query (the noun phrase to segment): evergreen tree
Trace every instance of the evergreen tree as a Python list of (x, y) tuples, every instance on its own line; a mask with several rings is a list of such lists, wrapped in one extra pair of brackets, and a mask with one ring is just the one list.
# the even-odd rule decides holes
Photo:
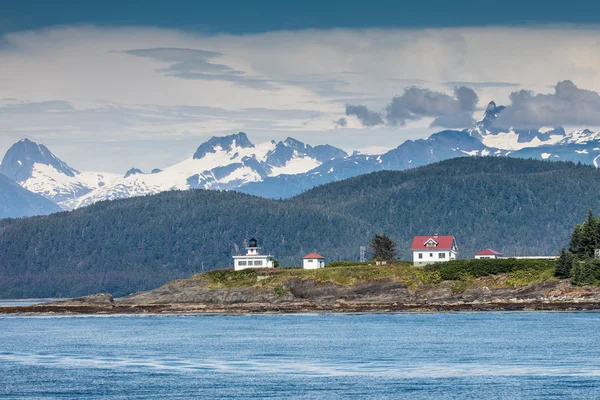
[(555, 272), (555, 276), (562, 278), (568, 278), (571, 276), (571, 272), (573, 267), (573, 256), (571, 253), (567, 252), (565, 248), (563, 248), (560, 253), (557, 263)]
[(595, 250), (598, 246), (598, 219), (594, 217), (591, 210), (588, 210), (587, 218), (583, 226), (583, 235), (581, 239), (581, 245), (583, 252), (582, 256), (586, 257), (593, 258)]
[(577, 224), (574, 229), (571, 235), (571, 238), (569, 246), (569, 253), (580, 256), (585, 253), (583, 246), (583, 224)]
[(395, 259), (396, 253), (396, 243), (386, 235), (376, 235), (372, 238), (370, 246), (373, 250), (374, 255), (374, 259), (379, 260), (387, 261)]

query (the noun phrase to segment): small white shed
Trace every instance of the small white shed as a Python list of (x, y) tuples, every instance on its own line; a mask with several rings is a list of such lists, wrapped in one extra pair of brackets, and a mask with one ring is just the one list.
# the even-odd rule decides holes
[(325, 266), (325, 258), (317, 253), (313, 252), (303, 257), (303, 269), (315, 269), (324, 268)]

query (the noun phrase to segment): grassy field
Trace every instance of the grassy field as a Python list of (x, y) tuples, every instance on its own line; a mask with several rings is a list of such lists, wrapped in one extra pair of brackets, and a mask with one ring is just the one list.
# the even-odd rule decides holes
[(345, 266), (330, 267), (314, 270), (304, 270), (300, 268), (289, 268), (257, 270), (249, 269), (240, 271), (224, 270), (216, 270), (194, 276), (193, 280), (201, 279), (206, 281), (209, 287), (214, 289), (251, 287), (280, 289), (285, 282), (292, 279), (305, 279), (317, 282), (329, 282), (345, 286), (350, 286), (375, 280), (388, 279), (405, 283), (412, 290), (424, 285), (437, 285), (450, 280), (453, 290), (457, 292), (464, 291), (472, 287), (505, 287), (510, 288), (529, 285), (548, 279), (553, 279), (555, 260), (526, 260), (502, 259), (500, 260), (458, 260), (425, 267), (416, 267), (407, 262), (399, 262), (381, 266), (369, 265)]

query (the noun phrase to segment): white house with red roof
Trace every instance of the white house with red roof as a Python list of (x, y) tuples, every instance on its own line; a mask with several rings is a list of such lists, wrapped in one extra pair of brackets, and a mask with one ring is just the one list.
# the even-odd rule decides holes
[(303, 269), (315, 269), (324, 268), (325, 266), (325, 258), (319, 254), (315, 252), (313, 252), (303, 257)]
[(439, 262), (444, 262), (456, 259), (458, 252), (455, 237), (451, 235), (445, 236), (440, 236), (437, 232), (430, 236), (415, 236), (411, 246), (411, 250), (413, 253), (413, 262), (416, 267)]
[(487, 248), (475, 254), (475, 259), (494, 259), (502, 257), (501, 253), (490, 248)]

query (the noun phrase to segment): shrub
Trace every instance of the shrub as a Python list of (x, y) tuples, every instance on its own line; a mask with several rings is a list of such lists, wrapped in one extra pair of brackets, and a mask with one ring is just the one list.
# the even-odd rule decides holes
[(372, 262), (368, 262), (348, 261), (334, 261), (327, 264), (326, 267), (347, 267), (354, 266), (369, 265), (369, 264), (373, 265), (376, 263)]
[(289, 292), (283, 288), (284, 287), (278, 286), (274, 288), (273, 291), (277, 296), (283, 296), (287, 294)]
[(456, 280), (452, 286), (451, 285), (451, 290), (456, 293), (461, 293), (467, 290), (472, 284), (474, 280), (474, 277), (467, 273), (463, 273), (465, 274), (461, 274), (460, 279)]
[(455, 260), (429, 265), (425, 267), (425, 271), (438, 271), (442, 280), (460, 280), (466, 274), (475, 278), (485, 276), (505, 273), (509, 273), (520, 270), (542, 270), (552, 268), (556, 265), (556, 260), (522, 259), (509, 259), (485, 259)]

